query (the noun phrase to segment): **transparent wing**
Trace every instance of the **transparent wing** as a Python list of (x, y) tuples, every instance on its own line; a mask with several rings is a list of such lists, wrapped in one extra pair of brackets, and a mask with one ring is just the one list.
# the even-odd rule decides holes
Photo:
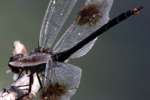
[(57, 35), (61, 29), (68, 16), (72, 10), (72, 9), (76, 3), (77, 0), (50, 0), (49, 3), (48, 7), (45, 14), (42, 24), (40, 32), (39, 41), (39, 46), (44, 48), (46, 47), (50, 48), (55, 40), (55, 39)]
[(73, 90), (70, 90), (64, 95), (59, 99), (61, 100), (71, 100), (71, 97), (76, 93), (76, 89), (71, 89)]
[(66, 91), (61, 94), (63, 95), (60, 95), (60, 99), (58, 100), (70, 100), (70, 98), (74, 95), (76, 91), (79, 86), (81, 77), (81, 72), (82, 72), (80, 68), (70, 64), (62, 63), (57, 63), (59, 62), (55, 63), (55, 62), (50, 66), (49, 67), (50, 70), (45, 70), (47, 71), (45, 77), (44, 86), (45, 92), (43, 93), (48, 95), (46, 96), (52, 95), (50, 96), (54, 95), (54, 96), (59, 94), (54, 94), (56, 93), (54, 90), (54, 92), (50, 94), (46, 93), (49, 92), (46, 90), (50, 90), (53, 89), (52, 86), (54, 87), (54, 85), (55, 87), (56, 85), (55, 90), (64, 89), (59, 92), (64, 91)]
[[(59, 41), (58, 41), (54, 47), (54, 51), (56, 52), (60, 52), (68, 49), (74, 46), (79, 42), (85, 38), (93, 32), (108, 22), (109, 18), (109, 14), (113, 1), (114, 0), (87, 0), (83, 9), (86, 8), (87, 11), (85, 11), (86, 13), (83, 12), (83, 14), (84, 15), (79, 15), (78, 20), (75, 20), (71, 26), (70, 24), (70, 26), (62, 36)], [(80, 57), (86, 54), (93, 46), (96, 40), (96, 39), (86, 45), (81, 49), (79, 50), (71, 56), (71, 58), (75, 58)], [(94, 12), (92, 12), (94, 8), (90, 7), (88, 8), (89, 5), (95, 5), (98, 13), (96, 13), (91, 16), (90, 16), (90, 12), (92, 13)], [(80, 13), (82, 13), (83, 10), (81, 10)], [(87, 13), (89, 13), (89, 15), (86, 16)], [(84, 22), (88, 21), (87, 22), (87, 23)], [(94, 19), (95, 17), (95, 21)], [(82, 17), (83, 16), (83, 19)], [(87, 17), (84, 17), (85, 16)]]
[(46, 79), (45, 77), (46, 81), (45, 79), (45, 85), (48, 86), (48, 84), (53, 84), (58, 83), (62, 85), (66, 85), (64, 86), (68, 89), (67, 90), (77, 89), (79, 87), (81, 76), (81, 72), (82, 72), (80, 68), (76, 66), (70, 64), (64, 63), (60, 63), (56, 62), (58, 63), (53, 63), (53, 65), (49, 66), (49, 69), (51, 70), (46, 70), (47, 72), (46, 76), (47, 75), (46, 77), (45, 75)]

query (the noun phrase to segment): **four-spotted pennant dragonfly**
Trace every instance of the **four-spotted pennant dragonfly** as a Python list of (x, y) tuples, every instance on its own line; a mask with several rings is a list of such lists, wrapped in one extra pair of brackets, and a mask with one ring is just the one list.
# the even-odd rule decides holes
[[(30, 94), (33, 82), (33, 74), (36, 74), (43, 92), (41, 98), (49, 98), (41, 100), (56, 100), (66, 94), (68, 95), (70, 93), (72, 96), (75, 92), (79, 85), (81, 76), (81, 69), (64, 61), (71, 59), (78, 58), (88, 53), (93, 46), (97, 39), (97, 37), (109, 29), (132, 15), (138, 14), (142, 7), (136, 8), (133, 9), (121, 14), (113, 19), (109, 21), (109, 13), (113, 4), (113, 0), (86, 0), (84, 5), (82, 6), (75, 19), (65, 32), (54, 46), (55, 39), (62, 28), (68, 17), (78, 0), (50, 0), (46, 13), (44, 17), (40, 33), (39, 40), (39, 46), (30, 53), (28, 54), (20, 53), (16, 54), (11, 57), (9, 62), (9, 66), (13, 72), (19, 74), (20, 78), (23, 74), (30, 73), (30, 85), (29, 92)], [(70, 100), (70, 95), (65, 97), (61, 100)]]

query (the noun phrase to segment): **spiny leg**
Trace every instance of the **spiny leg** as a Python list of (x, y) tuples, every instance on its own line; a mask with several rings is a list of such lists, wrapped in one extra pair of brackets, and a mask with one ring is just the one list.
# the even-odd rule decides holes
[(42, 83), (41, 81), (38, 73), (36, 73), (40, 86), (40, 88), (43, 88)]
[(33, 74), (32, 71), (30, 75), (29, 78), (30, 76), (29, 81), (29, 89), (28, 94), (30, 94), (32, 88), (33, 80)]
[(23, 71), (22, 69), (18, 76), (17, 80), (20, 78), (23, 72)]

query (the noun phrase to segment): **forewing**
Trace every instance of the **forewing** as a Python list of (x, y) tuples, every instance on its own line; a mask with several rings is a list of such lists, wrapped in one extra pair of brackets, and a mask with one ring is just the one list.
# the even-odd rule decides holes
[(48, 7), (45, 14), (42, 24), (40, 32), (39, 41), (39, 46), (44, 48), (46, 47), (50, 48), (55, 40), (57, 35), (60, 31), (62, 27), (68, 16), (72, 10), (72, 9), (76, 3), (77, 0), (50, 0), (49, 3)]
[[(74, 46), (79, 42), (88, 36), (93, 32), (99, 28), (101, 27), (108, 22), (109, 18), (109, 14), (113, 1), (114, 0), (87, 0), (84, 7), (83, 7), (79, 13), (81, 13), (82, 9), (87, 6), (90, 5), (95, 5), (98, 11), (99, 12), (92, 16), (91, 20), (90, 17), (89, 16), (85, 17), (84, 16), (86, 14), (92, 12), (94, 8), (85, 9), (87, 13), (85, 13), (83, 12), (83, 17), (82, 19), (82, 15), (78, 15), (77, 19), (74, 21), (62, 36), (58, 42), (56, 44), (54, 48), (54, 51), (57, 52), (61, 52), (66, 50), (69, 49)], [(86, 54), (93, 46), (96, 40), (96, 39), (86, 45), (81, 49), (79, 50), (71, 56), (71, 58), (75, 58), (80, 57)], [(96, 16), (96, 14), (97, 14), (97, 17), (95, 17), (96, 19), (92, 21), (91, 21), (94, 16)], [(89, 18), (89, 20), (86, 19), (88, 19)], [(87, 24), (86, 22), (87, 21)]]

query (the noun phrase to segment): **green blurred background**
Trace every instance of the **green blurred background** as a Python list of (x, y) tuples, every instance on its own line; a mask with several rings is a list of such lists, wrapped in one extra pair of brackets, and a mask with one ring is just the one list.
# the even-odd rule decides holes
[[(150, 51), (149, 53), (150, 47), (150, 19), (150, 15), (149, 11), (150, 7), (149, 5), (150, 1), (146, 0), (115, 0), (111, 13), (111, 19), (115, 16), (128, 9), (135, 7), (139, 5), (143, 5), (144, 7), (143, 11), (139, 16), (131, 18), (122, 23), (110, 30), (100, 37), (93, 49), (85, 56), (79, 59), (72, 60), (71, 63), (81, 67), (83, 69), (83, 73), (80, 87), (77, 93), (72, 100), (150, 100)], [(0, 87), (1, 89), (8, 86), (12, 82), (12, 78), (11, 74), (6, 74), (5, 72), (8, 68), (7, 64), (10, 54), (11, 56), (12, 45), (14, 40), (19, 40), (23, 42), (28, 48), (30, 50), (35, 47), (37, 47), (37, 44), (41, 23), (49, 0), (0, 0), (0, 69)], [(83, 2), (83, 0), (80, 1), (79, 4)]]

